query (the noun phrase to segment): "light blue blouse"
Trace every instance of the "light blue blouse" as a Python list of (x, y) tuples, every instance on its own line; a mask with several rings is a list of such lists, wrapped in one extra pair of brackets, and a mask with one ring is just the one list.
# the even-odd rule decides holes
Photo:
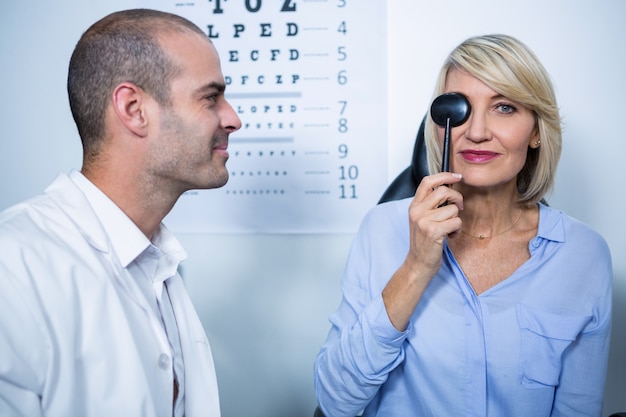
[(505, 280), (479, 295), (475, 293), (446, 244), (441, 269), (432, 280), (413, 314), (407, 331), (398, 332), (389, 321), (381, 297), (382, 289), (404, 260), (409, 246), (408, 207), (411, 199), (378, 205), (366, 216), (353, 243), (342, 282), (343, 298), (338, 309), (330, 318), (332, 327), (315, 363), (315, 386), (320, 406), (328, 417), (354, 416), (365, 408), (363, 416), (505, 416), (509, 417), (576, 416), (600, 416), (607, 366), (611, 319), (612, 264), (608, 246), (600, 235), (582, 223), (553, 208), (540, 204), (540, 218), (537, 236), (529, 242), (530, 259)]

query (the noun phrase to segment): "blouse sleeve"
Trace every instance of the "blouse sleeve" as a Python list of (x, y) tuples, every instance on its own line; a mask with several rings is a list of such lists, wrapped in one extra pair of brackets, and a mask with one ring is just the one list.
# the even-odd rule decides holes
[(369, 242), (370, 230), (377, 223), (367, 216), (352, 245), (342, 281), (342, 300), (338, 309), (330, 318), (331, 328), (328, 337), (315, 362), (315, 386), (319, 406), (325, 414), (331, 416), (349, 416), (353, 417), (369, 403), (383, 383), (387, 380), (388, 374), (404, 360), (403, 344), (411, 328), (399, 333), (389, 320), (382, 298), (382, 287), (390, 277), (372, 277), (372, 256)]

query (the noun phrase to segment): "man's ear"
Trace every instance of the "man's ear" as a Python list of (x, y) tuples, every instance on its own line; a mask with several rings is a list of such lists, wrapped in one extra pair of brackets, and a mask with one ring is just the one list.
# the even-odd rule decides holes
[(112, 99), (113, 110), (118, 119), (128, 130), (141, 137), (146, 137), (148, 130), (147, 105), (145, 92), (133, 83), (123, 82), (116, 87), (113, 92)]

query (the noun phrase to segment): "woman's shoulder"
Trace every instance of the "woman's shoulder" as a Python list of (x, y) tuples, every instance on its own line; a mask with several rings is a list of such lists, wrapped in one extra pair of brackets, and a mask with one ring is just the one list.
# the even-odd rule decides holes
[(391, 201), (378, 204), (370, 209), (363, 218), (362, 227), (388, 227), (393, 225), (400, 226), (408, 226), (408, 212), (412, 199), (413, 198), (406, 198), (404, 199)]
[(583, 246), (590, 250), (594, 248), (599, 251), (604, 251), (608, 253), (608, 244), (602, 235), (596, 230), (586, 223), (568, 214), (563, 210), (542, 204), (540, 204), (540, 215), (539, 236), (552, 240), (559, 241), (566, 243), (570, 246)]

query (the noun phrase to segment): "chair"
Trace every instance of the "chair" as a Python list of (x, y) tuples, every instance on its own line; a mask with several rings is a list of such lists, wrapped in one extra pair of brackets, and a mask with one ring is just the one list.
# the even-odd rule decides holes
[(414, 196), (416, 190), (423, 177), (428, 175), (426, 148), (424, 137), (425, 119), (424, 117), (418, 130), (414, 146), (411, 164), (394, 179), (384, 192), (378, 202), (380, 204), (388, 201), (397, 200)]

